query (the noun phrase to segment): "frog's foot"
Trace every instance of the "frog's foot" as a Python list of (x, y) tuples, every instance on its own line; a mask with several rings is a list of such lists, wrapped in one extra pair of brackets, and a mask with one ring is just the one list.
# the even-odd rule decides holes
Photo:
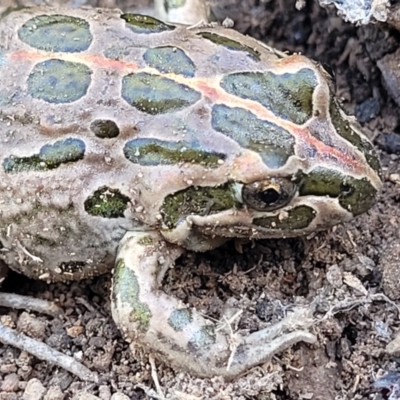
[(234, 340), (228, 325), (221, 329), (214, 323), (204, 318), (195, 311), (159, 289), (163, 277), (166, 271), (182, 253), (182, 248), (164, 241), (158, 233), (128, 232), (121, 241), (114, 276), (112, 300), (112, 310), (114, 319), (126, 336), (129, 341), (139, 343), (155, 351), (157, 355), (173, 367), (203, 377), (211, 377), (217, 375), (235, 377), (248, 369), (264, 362), (276, 353), (300, 341), (311, 343), (316, 342), (316, 337), (305, 330), (313, 324), (310, 312), (296, 310), (282, 321), (271, 327)]

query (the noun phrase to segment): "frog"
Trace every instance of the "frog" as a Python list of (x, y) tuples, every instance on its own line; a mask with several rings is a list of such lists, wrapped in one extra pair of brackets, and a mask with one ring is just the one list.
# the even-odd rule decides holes
[[(33, 7), (7, 11), (0, 20), (0, 124), (1, 128), (0, 161), (0, 259), (12, 269), (27, 276), (49, 282), (80, 280), (112, 271), (111, 316), (128, 342), (141, 347), (171, 367), (201, 377), (219, 376), (233, 378), (271, 358), (273, 354), (297, 342), (316, 343), (316, 336), (307, 329), (294, 329), (293, 317), (262, 330), (238, 336), (162, 290), (163, 277), (185, 251), (208, 252), (231, 240), (250, 240), (299, 237), (325, 230), (363, 214), (374, 205), (382, 187), (382, 173), (378, 153), (355, 119), (345, 114), (334, 93), (332, 79), (320, 64), (302, 55), (282, 53), (257, 40), (216, 24), (192, 24), (200, 16), (197, 10), (186, 25), (113, 9)], [(157, 3), (164, 12), (185, 10), (185, 0)], [(207, 8), (202, 18), (209, 18)]]

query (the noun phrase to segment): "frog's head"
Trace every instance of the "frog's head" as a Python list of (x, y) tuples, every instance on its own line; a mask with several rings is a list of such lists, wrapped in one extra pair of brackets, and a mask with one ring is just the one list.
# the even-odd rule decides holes
[[(364, 136), (354, 118), (346, 116), (331, 93), (328, 81), (322, 69), (296, 55), (296, 72), (284, 73), (274, 76), (274, 81), (265, 81), (265, 74), (243, 74), (225, 77), (221, 85), (229, 92), (247, 99), (246, 108), (214, 105), (212, 109), (212, 126), (215, 131), (224, 135), (224, 139), (215, 140), (217, 146), (227, 137), (240, 146), (238, 151), (228, 156), (214, 172), (213, 179), (208, 179), (171, 194), (164, 199), (161, 211), (165, 230), (161, 231), (166, 239), (192, 249), (199, 250), (215, 247), (228, 238), (236, 237), (255, 238), (273, 238), (305, 235), (351, 219), (367, 211), (375, 202), (382, 184), (380, 163), (377, 154), (370, 141)], [(286, 58), (288, 69), (295, 69)], [(217, 152), (223, 152), (223, 146), (219, 146)], [(251, 87), (253, 92), (242, 92)], [(258, 92), (257, 85), (264, 88)], [(271, 90), (266, 94), (265, 87)], [(205, 184), (212, 181), (212, 185)]]
[(166, 229), (161, 232), (167, 240), (196, 251), (202, 251), (217, 247), (228, 238), (280, 238), (299, 236), (326, 229), (339, 223), (347, 221), (366, 211), (375, 203), (380, 186), (378, 179), (371, 180), (367, 177), (350, 176), (336, 170), (319, 166), (307, 172), (303, 171), (288, 176), (268, 177), (248, 183), (236, 182), (232, 181), (216, 187), (190, 187), (167, 197), (163, 205), (162, 214)]

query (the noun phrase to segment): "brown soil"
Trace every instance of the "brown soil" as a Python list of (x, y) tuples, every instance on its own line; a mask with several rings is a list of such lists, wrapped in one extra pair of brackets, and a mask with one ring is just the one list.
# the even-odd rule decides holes
[[(400, 43), (400, 33), (385, 23), (358, 27), (342, 21), (333, 10), (322, 9), (316, 2), (309, 1), (301, 11), (296, 10), (294, 0), (253, 1), (217, 0), (216, 16), (222, 19), (227, 16), (235, 21), (235, 28), (282, 50), (302, 53), (319, 62), (334, 75), (336, 91), (348, 113), (357, 115), (363, 123), (364, 130), (379, 145), (384, 170), (385, 186), (378, 204), (369, 212), (350, 223), (312, 237), (287, 240), (267, 240), (244, 245), (243, 254), (239, 254), (232, 243), (207, 254), (187, 254), (169, 274), (165, 280), (166, 290), (217, 319), (227, 300), (243, 311), (239, 325), (240, 329), (257, 330), (261, 322), (268, 322), (281, 316), (287, 306), (296, 302), (316, 302), (316, 318), (326, 317), (313, 328), (319, 339), (318, 345), (299, 344), (275, 357), (267, 364), (250, 372), (234, 382), (226, 383), (221, 379), (203, 380), (176, 373), (156, 362), (157, 372), (164, 395), (172, 399), (325, 399), (385, 399), (389, 392), (373, 389), (373, 381), (385, 372), (398, 370), (399, 348), (395, 342), (385, 348), (395, 337), (400, 328), (398, 309), (400, 297), (400, 152), (399, 147), (400, 121), (399, 105), (395, 104), (399, 72), (399, 56), (393, 60), (384, 57), (395, 52)], [(42, 341), (63, 352), (79, 358), (87, 367), (101, 375), (103, 382), (99, 385), (92, 384), (9, 346), (0, 346), (0, 400), (22, 398), (28, 381), (37, 378), (47, 391), (47, 399), (69, 399), (84, 393), (108, 400), (114, 392), (124, 393), (131, 399), (147, 399), (154, 387), (148, 357), (138, 351), (133, 355), (111, 319), (109, 297), (110, 275), (67, 285), (36, 282), (11, 273), (4, 284), (2, 290), (56, 301), (63, 309), (63, 316), (55, 319), (32, 313), (30, 324), (44, 326)], [(98, 0), (96, 5), (123, 8), (146, 1)], [(2, 314), (8, 316), (11, 325), (24, 317), (20, 312), (2, 309)], [(389, 87), (382, 84), (382, 74), (391, 76)], [(0, 0), (0, 7), (13, 1)], [(380, 294), (389, 295), (393, 303)]]

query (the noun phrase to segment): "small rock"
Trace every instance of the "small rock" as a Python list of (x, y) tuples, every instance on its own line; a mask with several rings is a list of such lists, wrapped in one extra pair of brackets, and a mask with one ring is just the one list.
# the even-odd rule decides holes
[(356, 276), (350, 273), (344, 273), (343, 278), (343, 282), (348, 286), (357, 291), (361, 294), (365, 296), (369, 295), (368, 294), (368, 291), (364, 286), (360, 279)]
[(359, 260), (359, 265), (357, 265), (357, 272), (362, 275), (360, 276), (367, 277), (375, 269), (376, 265), (375, 261), (373, 260), (369, 257), (362, 254), (357, 254), (355, 258)]
[(22, 351), (16, 360), (16, 365), (21, 368), (28, 366), (30, 366), (32, 363), (32, 355), (25, 351)]
[(99, 396), (101, 400), (110, 400), (111, 398), (111, 392), (110, 387), (105, 385), (101, 385), (100, 387), (99, 385)]
[(90, 338), (89, 343), (90, 346), (93, 346), (97, 348), (104, 348), (104, 347), (106, 344), (106, 339), (103, 337), (96, 337), (98, 336)]
[(346, 357), (344, 358), (349, 358), (351, 354), (351, 344), (348, 338), (347, 337), (343, 337), (339, 339), (340, 352), (341, 356)]
[[(260, 301), (259, 301), (256, 306), (256, 311), (258, 318), (262, 319), (264, 321), (270, 321), (274, 318), (279, 317), (283, 317), (285, 312), (284, 308), (278, 302), (272, 301), (268, 299), (264, 299)], [(233, 310), (234, 308), (235, 307), (230, 308)]]
[(0, 400), (20, 400), (20, 395), (19, 395), (15, 393), (10, 393), (0, 392)]
[(395, 5), (394, 3), (393, 5), (388, 16), (388, 23), (393, 26), (398, 30), (400, 31), (400, 4)]
[(12, 328), (16, 327), (15, 326), (14, 322), (11, 316), (9, 315), (1, 315), (0, 318), (0, 322), (7, 327)]
[(78, 350), (80, 351), (75, 352), (73, 355), (76, 360), (81, 361), (83, 360), (83, 354), (82, 350)]
[(38, 379), (34, 378), (28, 382), (23, 395), (22, 400), (42, 400), (46, 391), (45, 387), (43, 385)]
[(53, 386), (49, 388), (44, 398), (44, 400), (64, 400), (65, 396), (65, 395), (59, 386)]
[(24, 311), (20, 316), (17, 323), (17, 329), (21, 332), (26, 334), (31, 337), (38, 339), (44, 339), (46, 327), (46, 323)]
[(379, 114), (380, 110), (380, 104), (378, 99), (374, 98), (370, 98), (355, 107), (355, 114), (359, 122), (364, 123), (368, 122), (375, 118)]
[(0, 390), (6, 392), (13, 392), (18, 390), (19, 386), (19, 378), (17, 374), (16, 373), (12, 373), (5, 376), (3, 381), (0, 387)]
[(382, 133), (377, 139), (377, 143), (379, 147), (391, 154), (400, 154), (400, 135), (395, 133)]
[(58, 331), (58, 332), (53, 333), (47, 338), (46, 339), (46, 344), (55, 349), (69, 348), (70, 347), (71, 339), (65, 332)]
[(20, 367), (18, 370), (18, 374), (22, 380), (26, 381), (31, 377), (32, 373), (32, 367), (27, 365), (27, 366)]
[(380, 337), (386, 339), (390, 339), (392, 335), (392, 332), (387, 323), (379, 319), (376, 319), (375, 322), (375, 329), (378, 337)]
[(383, 254), (380, 262), (382, 269), (382, 287), (383, 291), (390, 299), (395, 300), (400, 300), (400, 289), (399, 291), (400, 283), (400, 241), (393, 241), (387, 245), (382, 254)]
[(73, 397), (73, 400), (101, 400), (100, 398), (94, 395), (86, 393), (78, 393), (77, 395)]
[(327, 281), (335, 288), (339, 288), (342, 286), (343, 282), (343, 277), (342, 272), (340, 268), (337, 264), (330, 266), (327, 272), (326, 277)]
[(72, 375), (66, 372), (61, 370), (59, 373), (53, 375), (50, 380), (49, 385), (49, 386), (54, 387), (60, 386), (62, 392), (65, 392), (70, 386), (73, 381), (73, 379)]
[(335, 5), (338, 11), (338, 15), (342, 17), (345, 20), (357, 25), (363, 24), (366, 25), (372, 20), (385, 22), (388, 17), (390, 4), (388, 0), (374, 0), (366, 2), (360, 2), (352, 0), (343, 0), (339, 1), (333, 0), (319, 0), (319, 3), (324, 7), (330, 4)]
[(398, 357), (400, 354), (400, 332), (398, 332), (394, 339), (386, 345), (385, 352), (390, 355), (393, 356)]
[(390, 174), (389, 176), (389, 180), (394, 183), (400, 183), (400, 174), (394, 173), (395, 174)]
[(17, 371), (16, 365), (14, 364), (5, 364), (0, 366), (0, 372), (3, 374), (8, 374), (13, 373)]
[(109, 344), (106, 344), (103, 349), (104, 353), (99, 351), (97, 357), (96, 355), (93, 359), (93, 367), (98, 370), (105, 372), (109, 370), (109, 365), (111, 364), (113, 355), (114, 353), (114, 349), (113, 345)]
[(72, 338), (76, 338), (81, 334), (83, 333), (84, 329), (82, 326), (72, 326), (67, 329), (67, 335)]
[(122, 393), (116, 393), (112, 395), (111, 400), (130, 400), (128, 396)]
[(380, 70), (382, 74), (383, 83), (387, 91), (392, 98), (399, 107), (400, 105), (400, 71), (398, 67), (400, 63), (400, 48), (395, 52), (387, 55), (377, 62), (377, 65)]

